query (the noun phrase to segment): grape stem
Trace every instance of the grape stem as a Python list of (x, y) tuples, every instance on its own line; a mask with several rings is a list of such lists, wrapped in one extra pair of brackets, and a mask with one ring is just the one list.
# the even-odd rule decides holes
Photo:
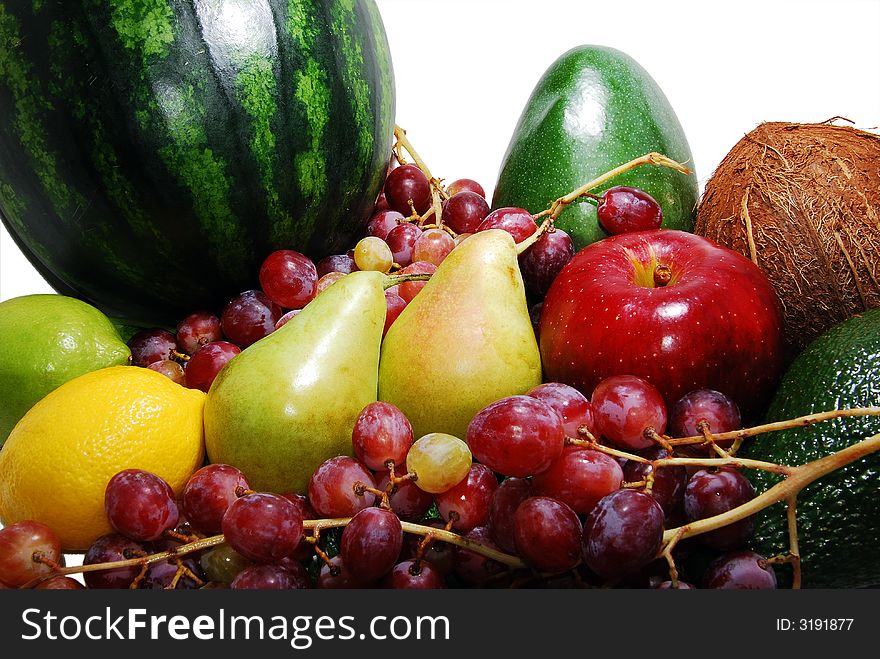
[[(737, 440), (775, 431), (809, 426), (819, 422), (839, 418), (869, 416), (880, 416), (880, 406), (864, 407), (826, 411), (803, 416), (788, 420), (764, 424), (743, 429), (711, 435), (714, 441)], [(674, 446), (706, 443), (705, 435), (698, 435), (683, 438), (669, 439), (669, 444)]]
[(573, 191), (553, 201), (548, 209), (538, 214), (535, 218), (549, 215), (551, 222), (555, 221), (567, 206), (584, 197), (596, 197), (589, 192), (597, 187), (606, 183), (622, 173), (643, 165), (649, 164), (671, 168), (687, 176), (692, 172), (683, 164), (675, 161), (662, 154), (655, 152), (650, 152), (621, 165), (584, 184)]
[(428, 179), (431, 185), (432, 195), (432, 206), (436, 219), (435, 221), (438, 226), (442, 226), (442, 200), (449, 197), (440, 179), (435, 178), (425, 162), (419, 155), (406, 135), (406, 131), (396, 124), (394, 128), (394, 133), (398, 146), (404, 148), (410, 155), (415, 163), (422, 171)]
[[(679, 540), (709, 532), (748, 517), (778, 502), (787, 501), (789, 508), (789, 529), (792, 542), (792, 554), (797, 556), (796, 532), (794, 528), (794, 500), (805, 487), (826, 475), (844, 466), (880, 450), (880, 432), (846, 448), (824, 457), (797, 467), (790, 468), (784, 480), (744, 504), (718, 515), (688, 523), (683, 526), (666, 530), (663, 537), (664, 546), (674, 539)], [(715, 460), (706, 460), (705, 462), (715, 462)]]

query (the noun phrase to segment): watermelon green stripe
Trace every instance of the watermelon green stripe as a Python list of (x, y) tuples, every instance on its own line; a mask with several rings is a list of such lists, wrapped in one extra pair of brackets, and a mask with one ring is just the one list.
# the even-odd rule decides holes
[(277, 233), (289, 235), (293, 231), (294, 219), (284, 207), (275, 183), (274, 164), (276, 149), (276, 138), (271, 124), (276, 112), (277, 86), (272, 61), (264, 55), (252, 52), (245, 60), (236, 78), (236, 89), (240, 102), (251, 119), (253, 126), (253, 136), (251, 142), (251, 151), (259, 169), (260, 179), (266, 198), (267, 212)]
[[(320, 22), (314, 6), (297, 0), (288, 0), (287, 5), (288, 18), (287, 31), (292, 41), (292, 46), (303, 59), (303, 65), (296, 73), (293, 81), (294, 99), (302, 106), (308, 127), (307, 148), (296, 155), (294, 161), (300, 193), (304, 201), (304, 214), (297, 220), (302, 231), (311, 232), (317, 223), (320, 209), (318, 201), (325, 196), (328, 186), (325, 155), (325, 134), (330, 114), (330, 92), (325, 71), (314, 55), (314, 46), (320, 39)], [(276, 231), (271, 238), (276, 241), (284, 241), (285, 235)]]
[(167, 0), (110, 0), (112, 24), (125, 48), (139, 51), (142, 55), (145, 66), (152, 57), (166, 57), (174, 40), (174, 13)]
[[(110, 140), (107, 129), (88, 87), (80, 78), (68, 75), (63, 65), (72, 53), (83, 55), (82, 46), (85, 41), (82, 25), (78, 19), (70, 22), (53, 21), (48, 40), (50, 59), (54, 76), (53, 83), (56, 87), (58, 95), (70, 99), (71, 110), (74, 117), (88, 126), (91, 137), (91, 159), (111, 200), (118, 208), (137, 238), (157, 241), (163, 256), (170, 258), (169, 242), (164, 240), (160, 230), (149, 219), (142, 207), (142, 201), (130, 180), (122, 173), (118, 155)], [(123, 272), (136, 281), (139, 272), (124, 263), (118, 263)]]
[(17, 19), (5, 9), (5, 5), (0, 5), (0, 80), (10, 91), (14, 99), (15, 113), (13, 122), (21, 142), (31, 159), (36, 173), (52, 204), (59, 213), (66, 213), (75, 208), (75, 204), (80, 201), (58, 174), (56, 155), (50, 150), (45, 141), (46, 129), (41, 113), (50, 105), (43, 96), (38, 86), (32, 85), (30, 67), (19, 51), (22, 40)]
[(210, 249), (223, 270), (234, 272), (239, 269), (247, 242), (239, 230), (229, 197), (233, 183), (226, 171), (226, 163), (210, 148), (205, 130), (206, 110), (200, 100), (206, 96), (202, 87), (211, 74), (207, 68), (202, 70), (195, 58), (189, 62), (182, 79), (164, 79), (156, 75), (175, 41), (174, 13), (166, 0), (113, 0), (112, 5), (112, 25), (122, 46), (136, 55), (142, 63), (133, 101), (144, 130), (164, 133), (168, 143), (159, 149), (159, 154), (167, 167), (192, 196), (194, 209), (206, 237), (204, 248)]

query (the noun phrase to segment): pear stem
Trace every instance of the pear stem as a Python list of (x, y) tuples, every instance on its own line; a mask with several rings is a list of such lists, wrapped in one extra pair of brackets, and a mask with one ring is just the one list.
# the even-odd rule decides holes
[(428, 281), (433, 275), (425, 273), (407, 273), (403, 274), (387, 275), (384, 283), (383, 284), (383, 290), (387, 290), (393, 287), (406, 282)]

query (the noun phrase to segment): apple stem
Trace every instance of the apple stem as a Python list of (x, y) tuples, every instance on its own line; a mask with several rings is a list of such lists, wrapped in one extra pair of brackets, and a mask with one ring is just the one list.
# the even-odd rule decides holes
[(655, 268), (653, 274), (653, 279), (655, 287), (663, 287), (669, 284), (672, 278), (672, 270), (667, 264), (658, 264)]

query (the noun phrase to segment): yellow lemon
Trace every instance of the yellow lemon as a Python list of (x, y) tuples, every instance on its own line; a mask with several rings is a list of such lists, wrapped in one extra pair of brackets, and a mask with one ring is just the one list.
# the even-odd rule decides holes
[(204, 392), (185, 388), (153, 370), (131, 366), (114, 366), (87, 373), (65, 383), (35, 404), (15, 426), (0, 452), (0, 520), (5, 526), (24, 519), (37, 520), (51, 527), (58, 535), (65, 551), (83, 551), (98, 537), (112, 531), (104, 511), (104, 491), (110, 478), (123, 469), (134, 468), (150, 471), (163, 478), (179, 494), (191, 474), (202, 465), (204, 454), (203, 412), (205, 397)]

